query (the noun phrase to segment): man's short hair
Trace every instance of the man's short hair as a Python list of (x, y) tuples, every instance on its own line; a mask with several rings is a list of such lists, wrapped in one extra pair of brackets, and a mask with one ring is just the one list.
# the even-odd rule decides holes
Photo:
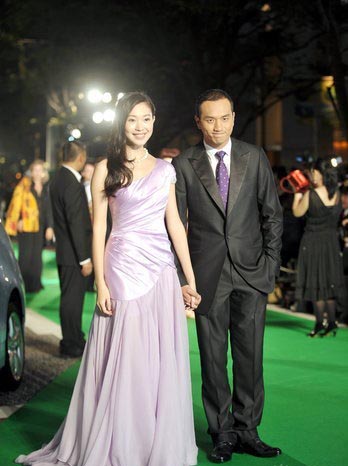
[(73, 142), (67, 141), (63, 146), (63, 162), (71, 162), (75, 161), (79, 154), (86, 151), (86, 148), (84, 144), (78, 141), (71, 141)]
[(205, 91), (199, 95), (196, 101), (195, 108), (195, 115), (199, 117), (200, 117), (200, 112), (201, 104), (206, 101), (215, 101), (226, 98), (230, 102), (231, 106), (232, 114), (234, 110), (234, 106), (233, 101), (231, 97), (226, 91), (219, 89), (210, 89)]

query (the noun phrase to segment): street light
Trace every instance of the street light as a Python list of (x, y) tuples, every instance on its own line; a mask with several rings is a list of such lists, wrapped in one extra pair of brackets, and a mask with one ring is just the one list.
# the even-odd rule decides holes
[(75, 139), (79, 139), (81, 136), (81, 131), (77, 128), (73, 129), (71, 132), (71, 136)]
[(110, 103), (112, 100), (112, 96), (110, 92), (104, 92), (103, 96), (102, 97), (102, 101), (105, 103)]
[(87, 97), (90, 102), (93, 103), (98, 103), (102, 100), (103, 96), (101, 92), (100, 91), (96, 89), (92, 89), (87, 93)]
[(104, 117), (102, 112), (99, 111), (94, 113), (93, 114), (92, 118), (93, 120), (96, 124), (100, 124), (103, 121)]
[(112, 122), (114, 120), (115, 114), (114, 110), (110, 109), (108, 109), (104, 111), (103, 116), (104, 121), (108, 122)]

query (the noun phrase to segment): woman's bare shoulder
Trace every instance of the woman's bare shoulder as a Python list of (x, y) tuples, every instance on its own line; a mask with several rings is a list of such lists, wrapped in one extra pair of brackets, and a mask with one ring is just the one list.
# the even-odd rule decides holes
[(107, 174), (107, 164), (108, 160), (109, 159), (105, 158), (101, 160), (95, 165), (95, 170), (99, 175), (106, 174)]
[(108, 158), (106, 157), (102, 159), (96, 163), (96, 167), (101, 167), (106, 169), (107, 168)]

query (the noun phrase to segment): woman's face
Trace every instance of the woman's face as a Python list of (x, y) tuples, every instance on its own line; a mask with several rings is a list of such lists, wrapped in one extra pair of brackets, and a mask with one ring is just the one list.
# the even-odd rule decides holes
[(43, 180), (44, 176), (44, 169), (42, 165), (40, 164), (34, 164), (34, 165), (31, 170), (31, 177), (34, 182), (40, 182)]
[(317, 187), (322, 186), (323, 184), (323, 179), (322, 175), (318, 170), (314, 169), (310, 171), (311, 175), (311, 180), (314, 186)]
[(131, 111), (127, 118), (125, 126), (125, 134), (127, 141), (127, 145), (128, 145), (135, 149), (139, 148), (145, 145), (152, 135), (155, 117), (152, 113), (151, 109), (147, 103), (143, 102), (136, 105)]

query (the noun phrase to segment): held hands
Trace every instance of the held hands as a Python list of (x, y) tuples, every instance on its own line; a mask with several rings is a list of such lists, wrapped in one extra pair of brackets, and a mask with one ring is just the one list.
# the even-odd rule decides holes
[(185, 310), (188, 311), (194, 310), (197, 308), (201, 301), (201, 296), (196, 292), (194, 285), (192, 288), (190, 285), (186, 285), (182, 287), (182, 292), (185, 305)]
[(104, 314), (108, 316), (112, 316), (113, 313), (109, 290), (108, 289), (105, 283), (99, 287), (97, 287), (97, 306), (102, 314)]

